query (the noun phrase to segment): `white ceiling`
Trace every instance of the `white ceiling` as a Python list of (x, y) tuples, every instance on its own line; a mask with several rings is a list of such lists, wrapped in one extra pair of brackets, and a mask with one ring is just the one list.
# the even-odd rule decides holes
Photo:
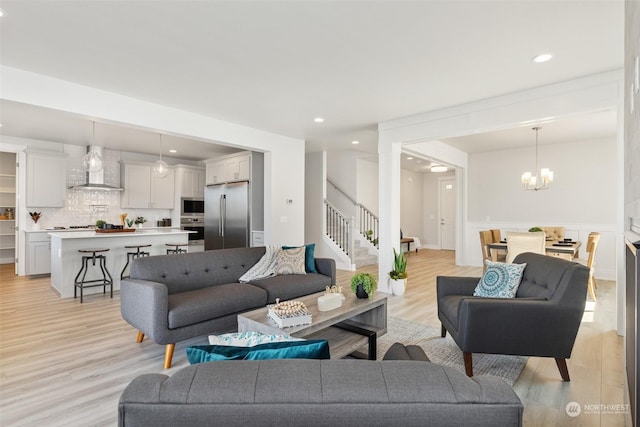
[[(369, 153), (377, 152), (376, 123), (623, 67), (624, 0), (568, 1), (300, 1), (19, 1), (3, 1), (1, 7), (7, 14), (0, 19), (1, 64), (305, 140), (307, 151), (353, 149)], [(86, 145), (91, 139), (91, 117), (76, 117), (5, 101), (0, 104), (0, 134)], [(157, 154), (160, 140), (156, 130), (126, 129), (98, 122), (95, 135), (106, 147)], [(555, 137), (554, 124), (543, 125), (541, 143), (615, 133), (615, 117), (603, 112), (603, 117), (577, 118), (556, 126), (563, 136)], [(531, 144), (530, 128), (445, 140), (468, 152), (500, 149), (510, 144)], [(163, 150), (175, 145), (178, 157), (196, 159), (201, 151), (212, 148), (210, 144), (197, 144), (169, 136), (163, 137)], [(541, 52), (552, 52), (555, 58), (544, 64), (535, 64), (529, 60)], [(326, 118), (322, 125), (312, 122), (317, 115)], [(356, 146), (350, 144), (354, 138), (362, 142)]]

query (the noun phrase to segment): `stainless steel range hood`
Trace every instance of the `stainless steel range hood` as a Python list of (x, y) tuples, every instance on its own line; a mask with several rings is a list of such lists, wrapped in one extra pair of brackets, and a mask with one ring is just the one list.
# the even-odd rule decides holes
[[(123, 191), (123, 189), (114, 186), (108, 185), (104, 183), (104, 169), (98, 172), (86, 172), (86, 180), (84, 184), (69, 187), (69, 189), (82, 190), (90, 190), (113, 191)], [(96, 146), (87, 146), (87, 153), (93, 152), (98, 154), (104, 158), (102, 154), (103, 150), (102, 147)]]

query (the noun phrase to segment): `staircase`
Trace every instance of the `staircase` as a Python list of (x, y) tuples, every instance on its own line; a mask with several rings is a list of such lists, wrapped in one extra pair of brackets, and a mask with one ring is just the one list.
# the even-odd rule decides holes
[[(358, 268), (368, 265), (377, 264), (377, 252), (379, 231), (378, 218), (369, 209), (357, 202), (328, 179), (326, 183), (336, 190), (335, 197), (341, 197), (341, 204), (348, 212), (342, 212), (325, 198), (324, 202), (325, 208), (324, 233), (338, 249), (350, 262), (351, 268)], [(348, 209), (343, 206), (349, 205), (353, 206)]]
[(358, 269), (364, 266), (377, 264), (378, 260), (377, 255), (373, 255), (369, 254), (369, 250), (366, 246), (361, 246), (360, 242), (357, 238), (354, 242), (354, 245), (352, 259), (357, 269)]

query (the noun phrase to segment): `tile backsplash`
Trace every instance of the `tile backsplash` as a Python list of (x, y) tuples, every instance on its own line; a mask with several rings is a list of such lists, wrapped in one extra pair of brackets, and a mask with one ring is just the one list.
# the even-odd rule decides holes
[[(171, 210), (161, 209), (120, 209), (121, 192), (117, 191), (83, 190), (68, 189), (64, 208), (37, 208), (43, 213), (39, 222), (42, 228), (50, 228), (55, 226), (92, 225), (98, 220), (103, 220), (109, 223), (120, 224), (120, 213), (127, 213), (129, 218), (144, 216), (147, 220), (147, 226), (155, 226), (157, 221), (163, 218), (171, 217)], [(64, 144), (64, 151), (67, 155), (66, 159), (67, 175), (67, 188), (86, 182), (86, 177), (81, 160), (86, 153), (86, 147)], [(120, 188), (120, 152), (104, 149), (103, 154), (104, 166), (104, 183)]]

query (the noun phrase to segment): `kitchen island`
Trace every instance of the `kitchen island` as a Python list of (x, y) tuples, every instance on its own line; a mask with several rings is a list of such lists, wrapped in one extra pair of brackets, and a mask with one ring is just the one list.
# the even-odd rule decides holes
[[(82, 255), (77, 250), (91, 248), (105, 248), (110, 250), (106, 254), (106, 266), (113, 279), (113, 290), (120, 290), (120, 274), (127, 261), (127, 251), (135, 252), (135, 249), (125, 249), (125, 245), (148, 244), (153, 246), (142, 249), (152, 256), (166, 254), (166, 243), (173, 243), (188, 244), (188, 235), (193, 232), (174, 229), (138, 229), (134, 232), (99, 233), (95, 231), (78, 231), (50, 232), (51, 240), (51, 285), (60, 294), (61, 298), (74, 297), (74, 281), (82, 265)], [(99, 277), (100, 268), (96, 265), (91, 267), (86, 279)], [(84, 292), (85, 296), (94, 293), (102, 293), (102, 287), (86, 288)]]

